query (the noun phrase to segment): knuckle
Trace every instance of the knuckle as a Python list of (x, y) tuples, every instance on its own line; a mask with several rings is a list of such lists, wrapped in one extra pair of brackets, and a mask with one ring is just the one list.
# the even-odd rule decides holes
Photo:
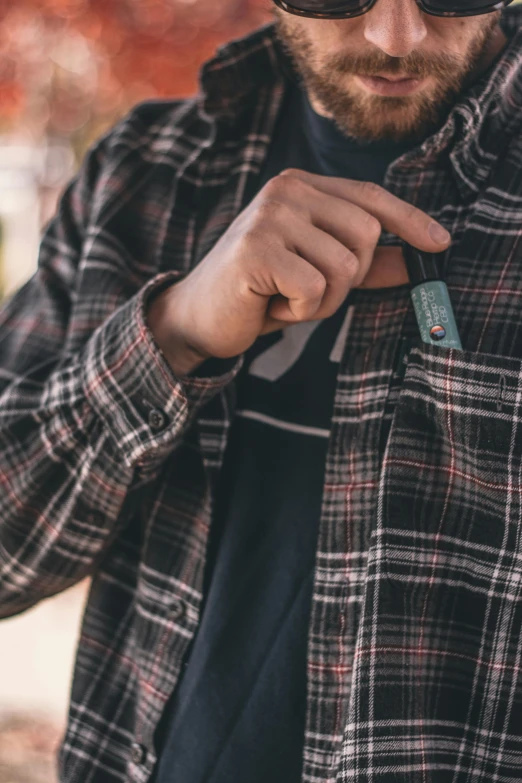
[(266, 184), (264, 189), (267, 194), (279, 198), (292, 198), (301, 193), (307, 186), (299, 176), (297, 170), (287, 169), (274, 177)]
[(342, 278), (350, 281), (358, 275), (360, 266), (359, 260), (355, 254), (349, 251), (343, 255), (344, 256), (342, 260), (341, 269), (341, 274)]
[(279, 182), (279, 177), (282, 175), (277, 175), (277, 176), (269, 180), (263, 187), (260, 194), (261, 196), (261, 201), (264, 201), (272, 199), (276, 199), (280, 196), (281, 192)]
[(361, 193), (365, 200), (369, 200), (373, 204), (376, 200), (379, 204), (386, 196), (386, 192), (384, 188), (376, 183), (369, 181), (365, 181), (360, 184)]
[(354, 253), (345, 246), (338, 244), (329, 255), (329, 258), (333, 265), (333, 271), (336, 276), (342, 279), (349, 279), (357, 272), (359, 264), (358, 260)]
[(254, 249), (266, 242), (266, 234), (258, 223), (255, 222), (245, 230), (240, 239), (240, 248), (246, 253), (250, 252)]
[(312, 272), (308, 273), (307, 277), (302, 281), (303, 291), (307, 298), (312, 299), (317, 299), (323, 297), (326, 287), (326, 280), (323, 275), (314, 268), (312, 268)]
[(369, 213), (366, 213), (361, 222), (361, 226), (363, 237), (372, 244), (377, 242), (381, 234), (382, 228), (379, 220)]
[(269, 196), (261, 201), (256, 211), (255, 224), (258, 226), (267, 222), (272, 223), (281, 216), (281, 213), (286, 210), (286, 205), (275, 197)]
[(299, 178), (300, 174), (300, 173), (299, 169), (295, 168), (289, 167), (280, 172), (279, 175), (281, 177), (290, 177)]

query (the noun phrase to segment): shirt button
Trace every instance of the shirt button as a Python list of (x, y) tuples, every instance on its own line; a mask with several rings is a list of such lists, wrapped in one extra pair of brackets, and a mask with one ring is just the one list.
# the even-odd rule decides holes
[(86, 519), (87, 523), (91, 525), (96, 527), (100, 527), (104, 524), (105, 520), (104, 515), (100, 512), (94, 511), (90, 511), (87, 515)]
[(157, 409), (151, 409), (148, 415), (148, 423), (150, 427), (153, 431), (158, 431), (164, 428), (166, 424), (167, 420), (165, 414), (161, 411)]
[(145, 762), (147, 752), (145, 747), (138, 743), (133, 743), (131, 747), (131, 759), (135, 764), (140, 765)]
[(146, 473), (146, 469), (144, 465), (137, 465), (135, 469), (135, 476), (138, 481), (143, 480), (145, 477)]
[(180, 619), (184, 616), (185, 612), (185, 606), (183, 601), (179, 599), (175, 599), (172, 603), (170, 613), (171, 619)]

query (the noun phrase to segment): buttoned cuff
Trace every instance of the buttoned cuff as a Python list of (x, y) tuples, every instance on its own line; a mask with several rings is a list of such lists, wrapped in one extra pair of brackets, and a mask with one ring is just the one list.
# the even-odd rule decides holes
[(104, 422), (125, 462), (130, 467), (139, 464), (156, 464), (162, 461), (175, 446), (192, 420), (197, 410), (234, 379), (240, 370), (244, 360), (244, 355), (226, 359), (208, 359), (194, 371), (180, 379), (174, 373), (155, 341), (146, 321), (147, 300), (183, 276), (183, 272), (166, 272), (155, 277), (95, 331), (85, 348), (82, 365), (82, 382), (88, 402)]

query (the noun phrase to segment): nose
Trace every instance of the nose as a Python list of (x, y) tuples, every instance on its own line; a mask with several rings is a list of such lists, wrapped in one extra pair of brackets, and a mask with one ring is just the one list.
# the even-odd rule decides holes
[(414, 0), (378, 0), (372, 9), (363, 17), (365, 25), (364, 34), (367, 41), (377, 47), (390, 56), (395, 57), (405, 57), (418, 47), (427, 34), (427, 30), (423, 14)]

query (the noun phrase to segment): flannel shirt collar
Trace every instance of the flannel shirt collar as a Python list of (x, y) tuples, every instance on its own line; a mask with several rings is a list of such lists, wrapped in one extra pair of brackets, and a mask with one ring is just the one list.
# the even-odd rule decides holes
[(275, 25), (271, 23), (259, 28), (245, 37), (231, 41), (218, 48), (216, 56), (204, 64), (200, 73), (200, 82), (203, 111), (210, 116), (228, 117), (232, 122), (246, 105), (245, 98), (254, 98), (257, 90), (285, 81), (284, 62), (285, 58), (280, 47), (275, 31)]
[[(511, 137), (522, 129), (522, 6), (510, 6), (503, 11), (501, 23), (509, 42), (492, 69), (462, 93), (443, 126), (415, 149), (400, 158), (399, 164), (402, 169), (434, 167), (450, 146), (449, 160), (463, 200), (473, 200), (487, 178), (494, 162)], [(233, 124), (256, 97), (259, 90), (283, 85), (296, 76), (289, 59), (278, 41), (273, 23), (269, 23), (243, 38), (232, 41), (218, 49), (216, 56), (204, 65), (200, 73), (201, 105), (205, 115)]]

